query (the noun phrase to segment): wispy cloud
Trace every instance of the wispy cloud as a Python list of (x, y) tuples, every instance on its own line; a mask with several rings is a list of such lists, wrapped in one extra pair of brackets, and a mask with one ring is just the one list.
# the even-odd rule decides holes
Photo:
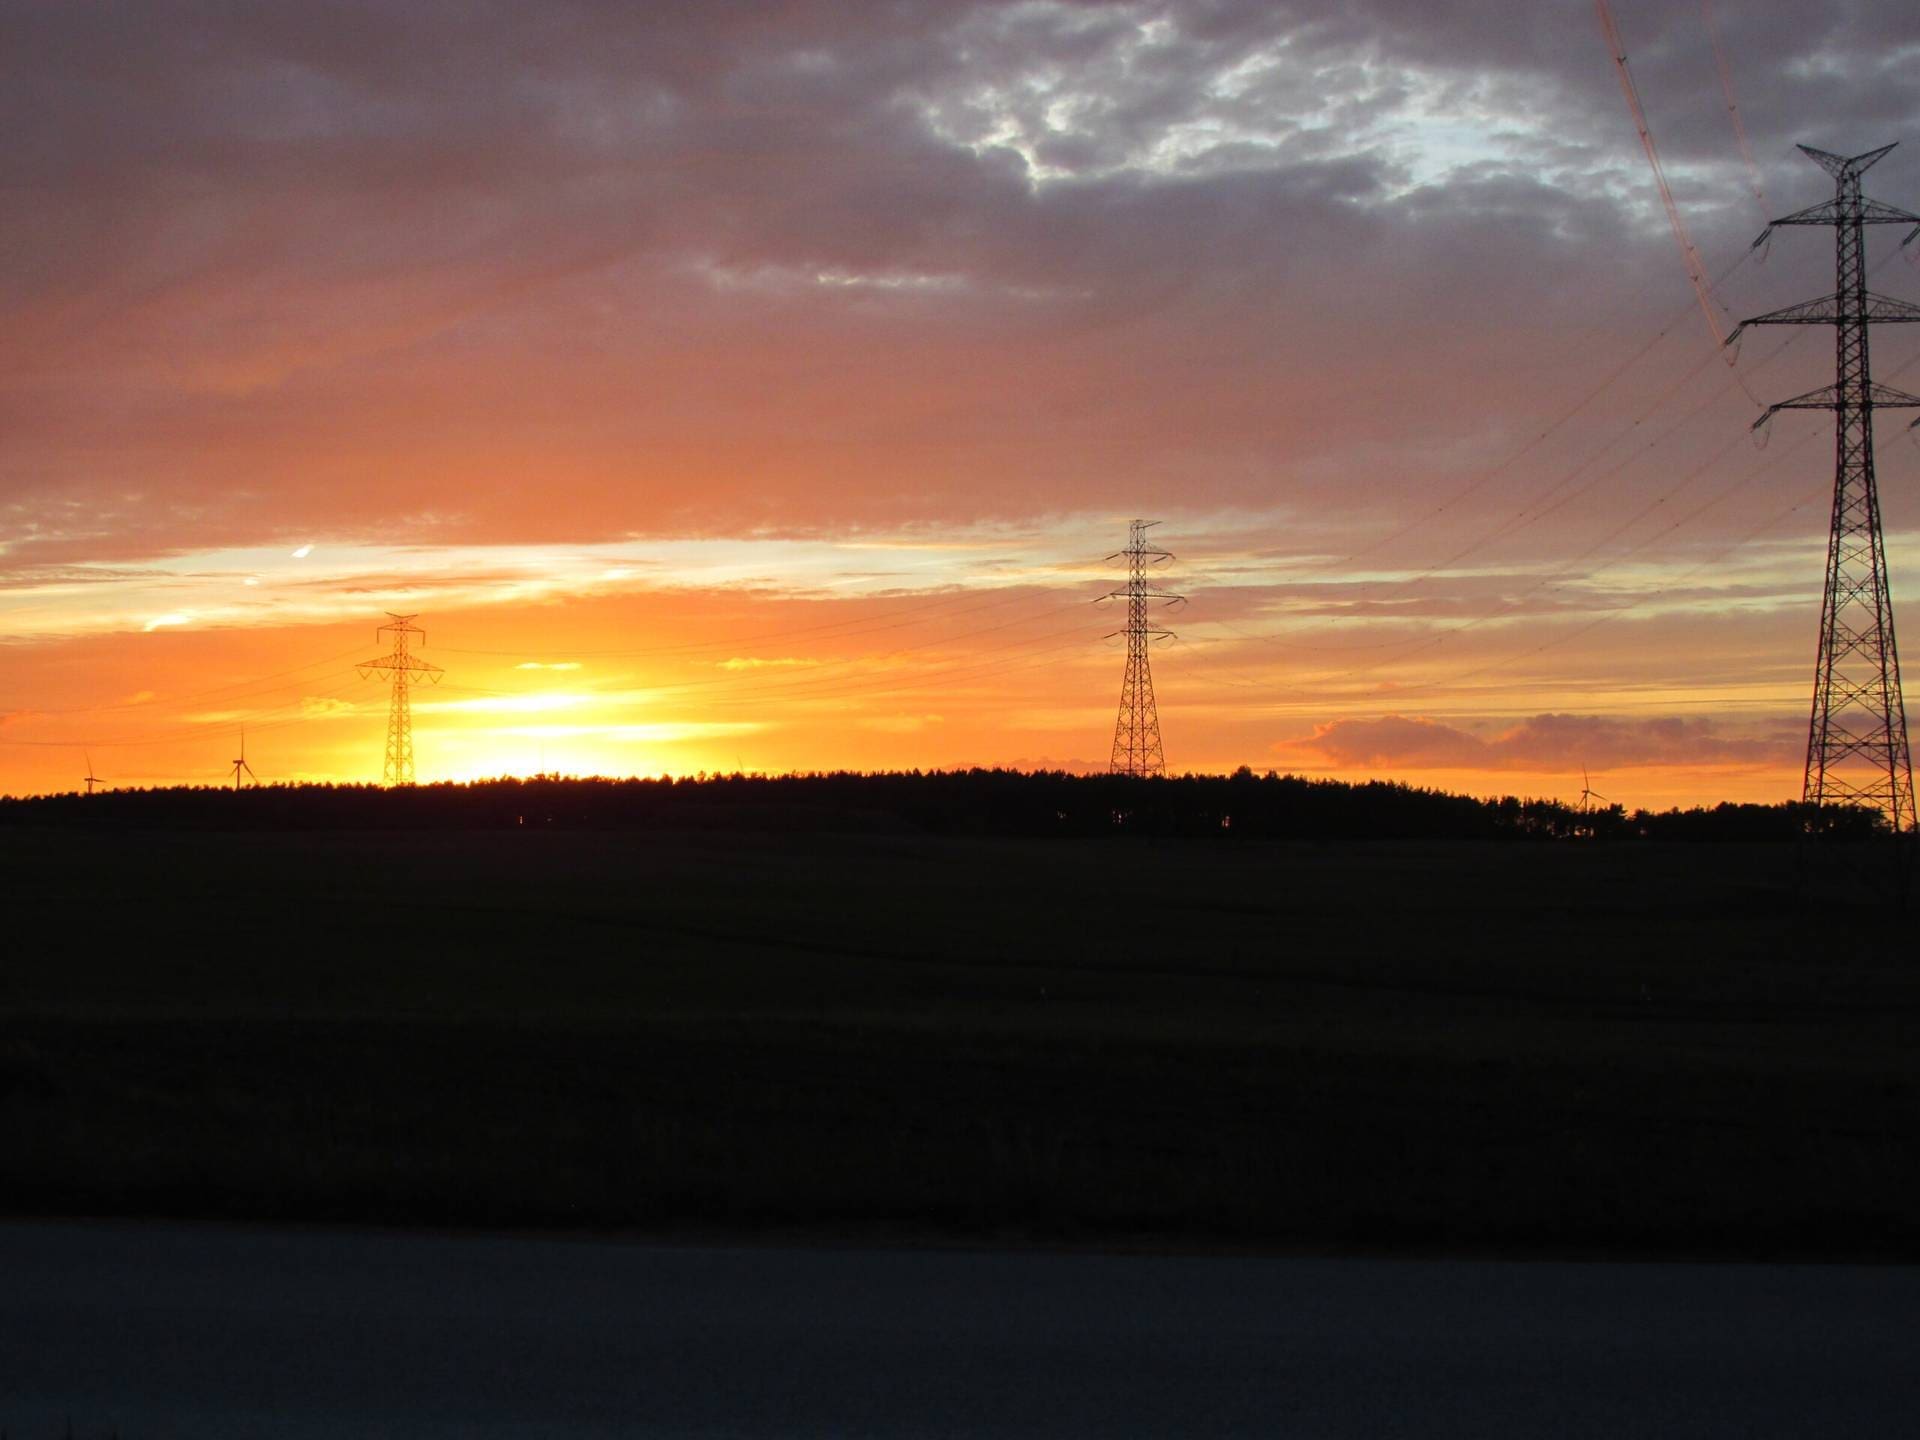
[(1626, 718), (1543, 713), (1514, 724), (1494, 724), (1468, 729), (1421, 716), (1390, 715), (1376, 719), (1342, 720), (1319, 724), (1309, 736), (1280, 743), (1281, 753), (1315, 756), (1335, 765), (1395, 771), (1439, 769), (1496, 771), (1603, 770), (1645, 766), (1718, 766), (1779, 767), (1793, 762), (1805, 737), (1775, 729), (1759, 735), (1729, 735), (1720, 723), (1689, 717)]
[(771, 668), (784, 669), (811, 667), (820, 664), (818, 660), (796, 657), (740, 657), (736, 656), (717, 662), (719, 668), (729, 671), (747, 671)]

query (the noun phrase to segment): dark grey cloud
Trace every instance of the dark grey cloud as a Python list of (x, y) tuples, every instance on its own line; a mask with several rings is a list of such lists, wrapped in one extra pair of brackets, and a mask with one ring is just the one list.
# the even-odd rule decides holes
[[(0, 4), (0, 248), (0, 499), (47, 532), (76, 495), (102, 513), (86, 543), (126, 552), (326, 530), (367, 534), (430, 513), (472, 538), (554, 538), (1022, 516), (1176, 494), (1182, 504), (1349, 506), (1358, 517), (1400, 514), (1536, 426), (1610, 354), (1634, 345), (1687, 295), (1588, 5), (1372, 4), (465, 4)], [(1920, 129), (1911, 12), (1862, 0), (1812, 13), (1777, 1), (1717, 7), (1750, 131), (1782, 210), (1816, 196), (1820, 176), (1786, 155), (1790, 139), (1868, 145)], [(1633, 63), (1702, 245), (1719, 264), (1758, 228), (1694, 8), (1620, 3)], [(1920, 193), (1919, 142), (1874, 172), (1890, 199)], [(1765, 279), (1786, 293), (1819, 262), (1796, 251)], [(1587, 351), (1565, 349), (1576, 326), (1597, 331)]]

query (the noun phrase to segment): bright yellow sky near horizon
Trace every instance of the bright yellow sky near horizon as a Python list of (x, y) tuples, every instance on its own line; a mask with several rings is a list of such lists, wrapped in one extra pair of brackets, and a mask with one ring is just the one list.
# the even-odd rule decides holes
[[(414, 653), (445, 673), (411, 692), (418, 778), (958, 767), (1105, 769), (1124, 655), (1117, 604), (1097, 600), (1119, 580), (1117, 568), (1078, 543), (1100, 535), (1091, 525), (930, 538), (519, 548), (402, 554), (311, 541), (289, 551), (194, 555), (147, 575), (128, 613), (96, 615), (97, 585), (51, 586), (33, 600), (48, 624), (72, 629), (0, 651), (0, 678), (58, 680), (45, 705), (9, 709), (0, 732), (0, 789), (14, 794), (75, 788), (87, 765), (107, 785), (219, 783), (245, 730), (248, 761), (263, 782), (377, 780), (391, 696), (382, 675), (360, 676), (356, 664), (383, 654), (384, 610), (418, 613), (427, 641)], [(1584, 769), (1598, 793), (1632, 806), (1791, 798), (1797, 789), (1804, 640), (1814, 616), (1801, 589), (1819, 554), (1805, 539), (1751, 545), (1682, 592), (1666, 566), (1616, 574), (1617, 593), (1555, 619), (1545, 633), (1503, 566), (1481, 605), (1403, 618), (1390, 601), (1427, 585), (1404, 572), (1339, 570), (1312, 556), (1274, 568), (1246, 515), (1159, 530), (1178, 551), (1162, 582), (1193, 597), (1164, 616), (1179, 638), (1154, 650), (1154, 671), (1170, 769), (1223, 772), (1239, 765), (1347, 779), (1381, 777), (1472, 793), (1578, 797)], [(1557, 582), (1550, 567), (1525, 583), (1545, 593)], [(1661, 654), (1662, 634), (1701, 637)]]

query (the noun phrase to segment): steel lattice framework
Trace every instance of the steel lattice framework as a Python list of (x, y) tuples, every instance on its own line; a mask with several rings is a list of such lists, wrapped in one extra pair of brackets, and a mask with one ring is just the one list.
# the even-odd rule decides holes
[(1125, 587), (1100, 598), (1127, 600), (1127, 622), (1124, 630), (1111, 633), (1127, 637), (1128, 652), (1111, 756), (1111, 772), (1136, 776), (1159, 776), (1166, 770), (1150, 665), (1149, 649), (1158, 640), (1172, 638), (1172, 632), (1154, 624), (1149, 613), (1154, 604), (1183, 604), (1184, 597), (1153, 589), (1149, 571), (1174, 559), (1170, 553), (1150, 546), (1145, 532), (1159, 521), (1131, 520), (1128, 548), (1106, 558), (1128, 560), (1128, 578)]
[(413, 624), (418, 615), (398, 615), (388, 611), (392, 623), (377, 628), (377, 637), (392, 636), (392, 652), (360, 664), (357, 668), (363, 680), (383, 671), (391, 677), (391, 697), (382, 782), (388, 787), (414, 785), (415, 771), (411, 722), (411, 686), (419, 680), (437, 684), (444, 671), (440, 668), (410, 655), (410, 640), (416, 636), (424, 646), (426, 632)]
[(1914, 790), (1874, 463), (1873, 412), (1879, 409), (1920, 407), (1920, 399), (1871, 380), (1869, 334), (1873, 324), (1920, 322), (1920, 306), (1870, 293), (1866, 283), (1864, 227), (1879, 224), (1920, 224), (1919, 216), (1862, 196), (1859, 177), (1894, 147), (1890, 145), (1849, 158), (1801, 146), (1836, 182), (1835, 198), (1773, 221), (1754, 244), (1759, 247), (1780, 226), (1832, 226), (1836, 233), (1836, 290), (1834, 294), (1746, 320), (1728, 342), (1752, 325), (1832, 325), (1836, 332), (1836, 383), (1774, 405), (1754, 424), (1757, 430), (1783, 409), (1828, 409), (1836, 414), (1835, 488), (1803, 791), (1809, 805), (1862, 805), (1884, 812), (1897, 834), (1914, 827)]

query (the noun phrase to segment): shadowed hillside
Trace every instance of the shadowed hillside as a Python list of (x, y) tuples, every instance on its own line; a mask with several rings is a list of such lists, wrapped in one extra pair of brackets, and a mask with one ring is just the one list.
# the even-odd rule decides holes
[(980, 773), (675, 783), (530, 781), (459, 787), (125, 793), (0, 804), (10, 935), (0, 989), (0, 1192), (9, 1211), (623, 1229), (661, 1235), (899, 1236), (1299, 1248), (1920, 1256), (1920, 990), (1906, 918), (1854, 877), (1892, 844), (1805, 846), (1767, 840), (1800, 818), (1769, 808), (1614, 818), (1606, 843), (1549, 843), (1587, 824), (1563, 807), (1250, 777), (1139, 782)]

